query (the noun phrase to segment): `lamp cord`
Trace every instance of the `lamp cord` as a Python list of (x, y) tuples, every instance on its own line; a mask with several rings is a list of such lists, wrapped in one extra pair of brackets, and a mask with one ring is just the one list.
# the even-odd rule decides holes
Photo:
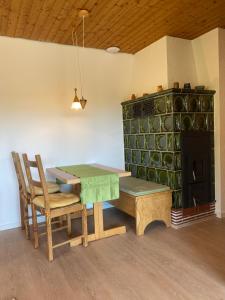
[[(84, 59), (84, 50), (85, 44), (84, 46), (85, 36), (85, 17), (83, 14), (82, 19), (82, 25), (83, 35), (82, 33), (83, 37), (83, 50), (82, 48), (83, 57)], [(84, 60), (83, 58), (82, 68), (83, 72), (83, 76), (82, 80), (83, 78), (82, 87), (83, 91), (84, 91), (84, 81), (85, 83), (84, 74)], [(83, 93), (82, 94), (82, 99), (83, 97)]]
[[(79, 55), (78, 43), (77, 34), (77, 33), (74, 29), (72, 32), (72, 38), (73, 46), (76, 46), (76, 51), (75, 68), (76, 71), (76, 64), (77, 64), (79, 75), (81, 91), (81, 98), (83, 95), (83, 91), (82, 80), (81, 71)], [(75, 74), (75, 87), (77, 83), (77, 78)], [(84, 45), (84, 39), (83, 40), (83, 47)], [(84, 33), (83, 32), (83, 36), (84, 38)]]

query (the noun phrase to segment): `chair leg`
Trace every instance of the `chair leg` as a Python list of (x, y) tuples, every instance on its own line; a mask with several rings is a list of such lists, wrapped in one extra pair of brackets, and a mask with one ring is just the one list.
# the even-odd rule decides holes
[(87, 212), (86, 205), (83, 205), (82, 216), (82, 228), (83, 242), (83, 246), (86, 247), (88, 246), (88, 234), (87, 219)]
[(26, 204), (24, 208), (24, 216), (25, 230), (26, 238), (29, 239), (30, 239), (30, 231), (29, 220), (28, 209), (28, 205)]
[(34, 238), (34, 248), (38, 248), (39, 246), (38, 230), (37, 216), (36, 209), (34, 204), (31, 204), (32, 210), (32, 222), (33, 222), (32, 226)]
[(20, 194), (20, 209), (21, 223), (21, 229), (24, 230), (25, 229), (24, 214), (24, 204), (23, 199), (21, 193)]
[(67, 230), (68, 236), (71, 236), (71, 215), (69, 214), (67, 214)]
[(48, 255), (48, 259), (50, 262), (53, 261), (53, 251), (52, 236), (51, 219), (52, 218), (48, 215), (46, 216), (46, 220), (47, 236), (47, 243)]

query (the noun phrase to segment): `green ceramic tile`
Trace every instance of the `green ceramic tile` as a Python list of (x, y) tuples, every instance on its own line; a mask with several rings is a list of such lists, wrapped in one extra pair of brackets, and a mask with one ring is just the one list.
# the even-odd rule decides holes
[(137, 135), (136, 138), (136, 148), (139, 149), (144, 149), (145, 145), (145, 136), (143, 135)]
[(150, 166), (153, 167), (160, 167), (161, 165), (161, 154), (160, 152), (152, 151), (150, 153)]
[(154, 150), (155, 148), (155, 135), (153, 134), (146, 134), (145, 137), (145, 149), (148, 150)]
[(209, 131), (213, 131), (214, 129), (214, 118), (213, 113), (209, 113), (208, 115), (207, 113), (207, 120), (206, 118), (207, 127), (208, 132)]
[(174, 165), (174, 156), (172, 152), (165, 152), (163, 153), (162, 154), (162, 167), (169, 170), (173, 170), (175, 166)]
[(134, 118), (140, 118), (142, 116), (143, 104), (142, 102), (138, 102), (133, 105)]
[(137, 177), (140, 178), (147, 180), (146, 179), (146, 168), (142, 166), (137, 166)]
[(190, 95), (188, 98), (188, 111), (191, 112), (199, 112), (201, 109), (200, 104), (200, 100), (198, 95)]
[(176, 190), (180, 189), (182, 186), (182, 176), (181, 171), (175, 171), (177, 172), (171, 171), (169, 171), (168, 174), (168, 185), (172, 188), (170, 189)]
[(134, 149), (136, 148), (136, 135), (129, 135), (128, 138), (128, 142), (129, 148)]
[(132, 148), (130, 143), (132, 138), (131, 139), (131, 135), (127, 135), (127, 148)]
[(182, 172), (180, 171), (176, 171), (175, 174), (174, 189), (176, 190), (181, 188), (182, 186)]
[(173, 115), (174, 131), (176, 132), (180, 132), (181, 130), (181, 115), (179, 114), (175, 114)]
[(128, 135), (125, 134), (124, 137), (124, 148), (129, 148), (128, 139)]
[(156, 146), (156, 150), (166, 150), (167, 148), (167, 135), (165, 134), (156, 134), (155, 136)]
[(127, 106), (123, 106), (122, 108), (123, 120), (125, 121), (127, 118)]
[(174, 149), (177, 151), (181, 150), (181, 134), (179, 133), (175, 133), (174, 136)]
[(132, 163), (135, 164), (140, 164), (141, 162), (141, 151), (137, 150), (132, 150)]
[(167, 95), (165, 96), (166, 100), (166, 111), (167, 113), (171, 113), (173, 110), (173, 95)]
[(174, 134), (167, 134), (167, 150), (169, 151), (173, 151), (174, 149)]
[(166, 170), (162, 170), (158, 169), (157, 168), (156, 173), (157, 182), (164, 185), (168, 185), (168, 177), (167, 172)]
[(181, 170), (181, 152), (177, 152), (174, 154), (175, 160), (175, 165), (174, 165), (176, 170)]
[(172, 132), (173, 130), (173, 118), (172, 114), (169, 115), (161, 116), (161, 131), (164, 132)]
[(173, 195), (173, 208), (181, 208), (182, 206), (182, 194), (181, 190), (177, 191), (174, 191), (172, 197)]
[(165, 96), (164, 96), (154, 99), (154, 106), (155, 114), (162, 114), (166, 112), (166, 100)]
[(130, 134), (131, 128), (130, 120), (127, 120), (123, 122), (123, 126), (124, 134)]
[(125, 169), (126, 171), (130, 171), (129, 166), (129, 164), (125, 163)]
[(141, 164), (146, 165), (144, 166), (149, 166), (149, 158), (150, 160), (149, 155), (149, 151), (141, 151)]
[(147, 180), (150, 181), (156, 182), (156, 178), (157, 180), (156, 175), (156, 169), (152, 168), (147, 168)]
[(185, 131), (192, 130), (193, 130), (194, 120), (194, 115), (192, 114), (182, 114), (181, 117), (181, 130)]
[(194, 130), (203, 130), (203, 131), (207, 129), (206, 116), (206, 114), (196, 114), (195, 117), (194, 126)]
[(204, 112), (213, 112), (213, 96), (209, 95), (201, 95), (201, 111)]
[(134, 134), (138, 134), (140, 131), (139, 119), (134, 119), (132, 120), (131, 121), (131, 133)]
[(129, 166), (130, 170), (132, 176), (135, 177), (137, 176), (137, 165), (130, 164)]
[(177, 95), (175, 97), (174, 95), (173, 104), (173, 111), (176, 112), (183, 112), (187, 111), (187, 107), (186, 109), (187, 104), (187, 100), (185, 96), (181, 96)]
[(133, 117), (133, 104), (129, 104), (131, 105), (127, 105), (127, 119), (132, 119)]
[(173, 171), (169, 171), (168, 174), (168, 186), (172, 189), (174, 190), (175, 182), (175, 172)]
[(126, 163), (130, 163), (132, 158), (131, 156), (132, 154), (131, 155), (131, 150), (129, 149), (125, 149), (125, 161)]
[(149, 121), (147, 117), (145, 118), (141, 118), (140, 121), (140, 133), (149, 133)]
[(153, 116), (149, 117), (150, 132), (160, 132), (160, 117), (158, 116)]

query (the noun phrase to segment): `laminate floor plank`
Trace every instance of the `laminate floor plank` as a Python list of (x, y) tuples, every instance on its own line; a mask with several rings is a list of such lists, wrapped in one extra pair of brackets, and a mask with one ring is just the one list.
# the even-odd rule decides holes
[[(104, 219), (107, 227), (126, 224), (127, 228), (126, 234), (89, 243), (87, 248), (80, 246), (75, 247), (63, 246), (54, 251), (54, 261), (49, 263), (46, 256), (45, 237), (41, 238), (40, 248), (35, 250), (30, 241), (26, 240), (23, 232), (19, 228), (0, 232), (0, 300), (10, 300), (14, 296), (18, 300), (59, 300), (69, 299), (84, 300), (94, 299), (101, 300), (225, 300), (225, 220), (215, 218), (177, 230), (166, 228), (161, 222), (156, 222), (147, 227), (145, 235), (141, 237), (136, 237), (134, 219), (113, 208), (104, 211)], [(77, 236), (81, 229), (80, 220), (73, 220), (73, 231)], [(63, 239), (67, 233), (59, 232), (55, 234), (57, 240)], [(93, 219), (89, 216), (89, 231), (93, 231)]]

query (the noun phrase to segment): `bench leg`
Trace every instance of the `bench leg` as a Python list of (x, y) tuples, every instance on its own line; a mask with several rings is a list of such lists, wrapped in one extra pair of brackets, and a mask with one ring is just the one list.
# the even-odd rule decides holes
[(150, 219), (145, 220), (144, 221), (143, 216), (139, 216), (137, 212), (136, 217), (136, 234), (139, 236), (144, 235), (145, 228), (149, 225), (147, 224), (149, 224), (154, 220)]
[[(167, 193), (166, 195), (162, 196), (162, 198), (153, 195), (149, 197), (148, 201), (146, 201), (146, 198), (140, 198), (136, 200), (136, 205), (135, 209), (136, 211), (136, 234), (139, 236), (144, 234), (145, 229), (151, 222), (156, 221), (162, 221), (166, 224), (167, 228), (171, 226), (171, 214), (170, 210), (171, 204), (171, 193)], [(164, 196), (168, 196), (168, 200), (166, 203), (167, 198)], [(160, 202), (161, 199), (161, 204)]]
[(165, 223), (166, 227), (171, 227), (171, 214), (169, 214), (168, 217), (163, 219), (162, 221)]

